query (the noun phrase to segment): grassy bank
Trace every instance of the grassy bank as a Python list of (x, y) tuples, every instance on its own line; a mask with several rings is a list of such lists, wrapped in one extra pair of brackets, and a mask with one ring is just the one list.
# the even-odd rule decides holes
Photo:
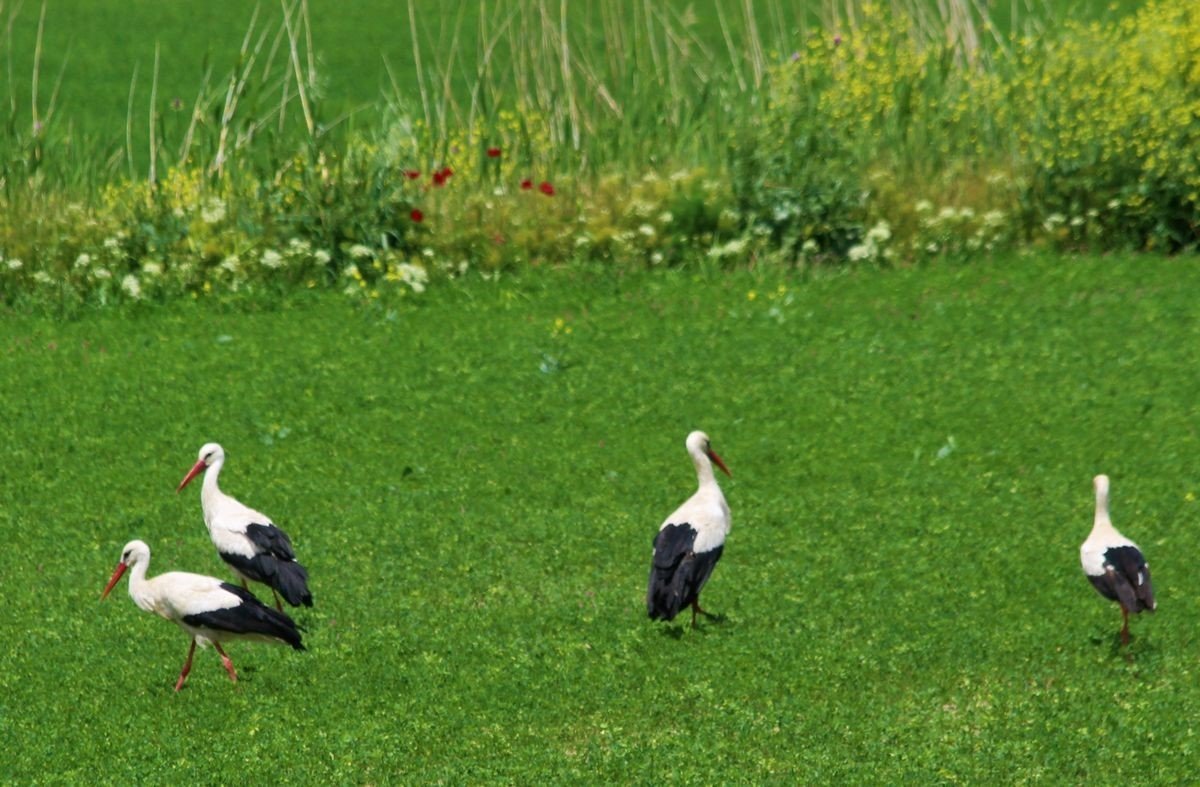
[[(1196, 367), (1194, 267), (1176, 259), (1035, 257), (877, 273), (691, 272), (539, 272), (430, 290), (423, 299), (364, 309), (324, 292), (262, 310), (185, 301), (89, 314), (71, 323), (17, 316), (0, 321), (0, 535), (8, 637), (0, 647), (0, 775), (7, 779), (241, 780), (250, 768), (283, 780), (407, 781), (700, 779), (846, 781), (1170, 781), (1192, 771), (1190, 710), (1197, 702), (1194, 658), (1200, 589), (1185, 557), (1196, 550)], [(316, 607), (300, 612), (309, 653), (244, 644), (230, 650), (244, 680), (232, 687), (211, 651), (201, 653), (184, 692), (170, 692), (187, 644), (174, 627), (137, 610), (123, 591), (102, 604), (96, 598), (125, 541), (140, 536), (155, 550), (151, 574), (176, 569), (221, 575), (192, 489), (172, 493), (202, 442), (217, 439), (230, 454), (223, 485), (288, 528), (312, 574)], [(735, 526), (705, 601), (727, 619), (692, 631), (646, 621), (642, 601), (653, 529), (695, 484), (681, 441), (691, 428), (706, 428), (735, 475), (724, 483)], [(1077, 548), (1091, 526), (1091, 475), (1112, 475), (1115, 522), (1147, 550), (1160, 596), (1159, 614), (1136, 620), (1129, 661), (1115, 651), (1119, 615), (1081, 576)]]
[(1005, 34), (976, 10), (949, 3), (940, 17), (920, 3), (830, 7), (815, 23), (722, 3), (707, 18), (645, 4), (642, 18), (620, 3), (597, 3), (598, 32), (585, 37), (543, 1), (511, 0), (475, 18), (425, 19), (412, 7), (412, 75), (390, 68), (386, 96), (349, 122), (328, 97), (312, 9), (302, 2), (286, 6), (282, 21), (263, 12), (249, 23), (233, 70), (214, 69), (191, 96), (172, 95), (152, 68), (130, 95), (128, 132), (117, 146), (98, 151), (57, 113), (47, 84), (27, 118), (16, 103), (1, 159), (4, 209), (0, 223), (0, 290), (7, 305), (69, 314), (84, 305), (257, 289), (334, 288), (372, 299), (385, 289), (419, 289), (438, 277), (580, 261), (620, 267), (667, 267), (707, 259), (718, 265), (891, 264), (896, 261), (972, 257), (1015, 248), (1184, 251), (1195, 248), (1200, 173), (1194, 160), (1196, 80), (1186, 65), (1200, 38), (1200, 12), (1187, 5), (1151, 3), (1119, 21), (1035, 27), (1037, 34)]

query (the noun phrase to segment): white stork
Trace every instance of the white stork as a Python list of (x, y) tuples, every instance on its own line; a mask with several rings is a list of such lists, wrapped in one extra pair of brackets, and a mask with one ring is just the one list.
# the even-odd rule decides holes
[(1101, 595), (1120, 604), (1123, 620), (1121, 642), (1126, 646), (1129, 642), (1129, 613), (1137, 614), (1144, 610), (1154, 611), (1156, 607), (1148, 564), (1138, 546), (1116, 530), (1110, 519), (1108, 502), (1109, 480), (1105, 474), (1094, 476), (1095, 502), (1094, 526), (1080, 549), (1081, 563), (1084, 573)]
[(130, 568), (129, 594), (140, 609), (156, 614), (179, 625), (192, 638), (188, 654), (175, 686), (178, 693), (190, 672), (196, 644), (214, 645), (232, 682), (237, 682), (236, 670), (220, 643), (234, 638), (287, 644), (298, 650), (305, 650), (295, 623), (285, 614), (265, 606), (247, 590), (212, 577), (182, 572), (169, 572), (150, 579), (146, 578), (150, 557), (149, 547), (138, 539), (125, 544), (121, 559), (100, 596), (103, 601), (126, 571)]
[(312, 606), (313, 600), (307, 585), (308, 577), (306, 569), (298, 563), (289, 537), (265, 515), (246, 506), (221, 491), (218, 486), (218, 478), (226, 455), (220, 444), (208, 443), (200, 448), (198, 460), (177, 487), (177, 494), (197, 475), (206, 471), (201, 496), (204, 521), (219, 555), (248, 589), (247, 580), (264, 583), (273, 589), (276, 608), (282, 611), (280, 595), (292, 606)]
[(730, 472), (720, 457), (712, 450), (708, 436), (704, 432), (694, 431), (686, 438), (686, 446), (695, 467), (699, 489), (662, 523), (654, 541), (654, 550), (647, 591), (647, 609), (650, 618), (670, 621), (686, 606), (692, 606), (692, 626), (695, 627), (697, 613), (708, 615), (698, 604), (699, 594), (721, 556), (725, 540), (731, 526), (730, 509), (715, 479), (713, 462), (731, 477)]

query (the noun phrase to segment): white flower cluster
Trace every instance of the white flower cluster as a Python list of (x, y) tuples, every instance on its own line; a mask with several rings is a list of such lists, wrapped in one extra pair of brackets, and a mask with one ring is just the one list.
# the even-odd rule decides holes
[(861, 243), (854, 245), (848, 250), (847, 255), (850, 261), (857, 262), (874, 261), (880, 259), (890, 259), (892, 252), (886, 245), (892, 236), (890, 225), (885, 221), (881, 220), (870, 229)]

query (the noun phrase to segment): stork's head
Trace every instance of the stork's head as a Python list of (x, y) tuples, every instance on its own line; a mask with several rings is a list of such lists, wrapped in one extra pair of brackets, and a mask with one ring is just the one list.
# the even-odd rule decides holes
[(705, 456), (714, 463), (724, 472), (731, 477), (731, 473), (719, 455), (712, 449), (710, 440), (706, 433), (698, 430), (690, 433), (686, 440), (686, 446), (690, 454), (694, 456)]
[(225, 455), (221, 446), (216, 443), (207, 443), (200, 448), (198, 455), (198, 460), (188, 472), (177, 487), (177, 493), (183, 489), (192, 479), (212, 465), (223, 461)]
[(149, 560), (150, 552), (148, 545), (138, 539), (126, 544), (122, 552), (122, 556), (101, 595), (101, 600), (107, 597), (111, 590), (121, 578), (128, 568)]

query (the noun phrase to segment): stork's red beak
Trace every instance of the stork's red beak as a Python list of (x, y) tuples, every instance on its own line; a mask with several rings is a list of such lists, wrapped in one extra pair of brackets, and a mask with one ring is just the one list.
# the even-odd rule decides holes
[(204, 471), (207, 466), (202, 458), (192, 467), (177, 487), (177, 493), (183, 489), (193, 478)]
[(707, 454), (709, 457), (727, 476), (732, 477), (731, 473), (720, 456), (716, 454), (714, 450), (708, 449)]
[(121, 578), (127, 569), (127, 564), (121, 561), (117, 566), (102, 593), (100, 599), (104, 600), (108, 595), (112, 589)]

